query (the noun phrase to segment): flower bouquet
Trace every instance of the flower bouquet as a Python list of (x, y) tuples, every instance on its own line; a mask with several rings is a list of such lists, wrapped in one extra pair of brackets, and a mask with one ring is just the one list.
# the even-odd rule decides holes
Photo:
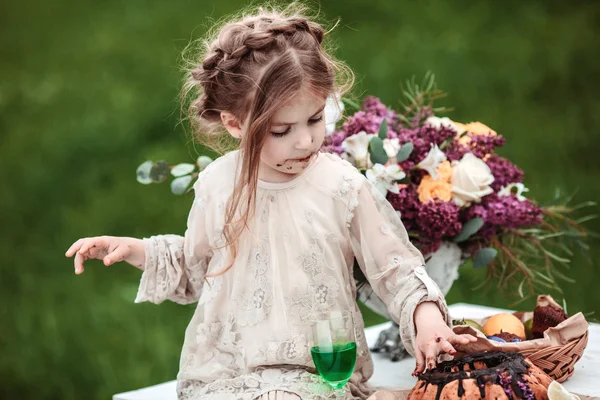
[[(509, 160), (497, 154), (496, 150), (505, 144), (504, 137), (480, 122), (461, 123), (438, 116), (448, 110), (435, 106), (433, 102), (446, 95), (437, 88), (432, 74), (427, 74), (420, 85), (413, 80), (406, 84), (401, 111), (393, 110), (374, 97), (368, 95), (361, 106), (348, 99), (332, 96), (327, 101), (325, 113), (327, 135), (322, 150), (340, 155), (354, 165), (380, 190), (399, 213), (412, 241), (428, 260), (449, 243), (460, 251), (460, 263), (471, 260), (474, 268), (487, 267), (487, 279), (483, 283), (495, 281), (502, 290), (514, 284), (520, 300), (550, 290), (561, 291), (556, 278), (572, 281), (565, 273), (574, 247), (588, 249), (585, 240), (589, 234), (580, 224), (593, 216), (574, 219), (573, 212), (595, 204), (589, 202), (570, 207), (570, 200), (557, 195), (552, 204), (541, 205), (527, 197), (528, 190), (523, 183), (524, 172)], [(138, 181), (145, 184), (165, 181), (170, 174), (175, 177), (171, 184), (172, 191), (177, 194), (185, 193), (196, 176), (212, 159), (202, 155), (196, 164), (180, 164), (172, 166), (163, 161), (142, 163), (137, 171)], [(343, 110), (349, 108), (357, 110), (339, 125)]]
[(512, 162), (495, 152), (506, 143), (504, 137), (480, 122), (461, 123), (437, 116), (448, 110), (434, 106), (434, 101), (446, 95), (436, 88), (433, 74), (427, 74), (422, 83), (407, 82), (401, 111), (392, 110), (375, 97), (368, 96), (361, 107), (349, 101), (339, 103), (338, 110), (347, 104), (357, 109), (337, 130), (329, 126), (323, 150), (338, 154), (352, 163), (380, 190), (399, 213), (413, 243), (428, 258), (444, 245), (452, 243), (460, 248), (463, 261), (471, 260), (474, 268), (487, 267), (487, 283), (495, 281), (501, 289), (516, 284), (518, 297), (524, 299), (549, 289), (561, 292), (556, 278), (572, 281), (565, 273), (575, 246), (587, 251), (585, 240), (590, 234), (580, 225), (594, 216), (576, 219), (572, 215), (577, 210), (595, 205), (592, 201), (570, 207), (570, 199), (562, 199), (558, 192), (553, 204), (541, 205), (526, 197), (529, 191), (523, 183), (524, 172)]

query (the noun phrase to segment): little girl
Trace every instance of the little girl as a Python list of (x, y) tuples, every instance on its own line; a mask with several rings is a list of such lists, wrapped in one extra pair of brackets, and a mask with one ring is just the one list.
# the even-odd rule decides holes
[(201, 172), (194, 186), (195, 196), (184, 236), (163, 235), (142, 239), (104, 236), (77, 240), (67, 251), (68, 258), (74, 255), (75, 273), (83, 273), (85, 259), (102, 259), (106, 267), (122, 260), (143, 271), (136, 302), (160, 303), (167, 299), (182, 304), (198, 302), (196, 311), (187, 329), (178, 374), (178, 399), (328, 399), (336, 396), (316, 374), (310, 353), (311, 341), (310, 326), (319, 314), (335, 312), (354, 316), (358, 352), (355, 370), (344, 390), (345, 399), (365, 399), (374, 392), (366, 383), (373, 373), (373, 365), (365, 338), (363, 320), (356, 302), (356, 288), (352, 273), (354, 258), (400, 328), (403, 345), (416, 359), (415, 374), (434, 367), (439, 353), (455, 354), (454, 346), (476, 340), (470, 335), (454, 335), (443, 295), (426, 273), (423, 257), (411, 243), (397, 213), (373, 185), (349, 163), (334, 155), (319, 152), (325, 136), (324, 106), (327, 98), (334, 92), (344, 93), (352, 84), (353, 73), (329, 56), (322, 46), (325, 33), (321, 26), (303, 17), (303, 9), (291, 7), (281, 11), (264, 11), (224, 25), (214, 40), (208, 43), (202, 61), (190, 71), (186, 88), (198, 93), (189, 110), (194, 128), (205, 133), (218, 126), (239, 141), (239, 149), (226, 154)]

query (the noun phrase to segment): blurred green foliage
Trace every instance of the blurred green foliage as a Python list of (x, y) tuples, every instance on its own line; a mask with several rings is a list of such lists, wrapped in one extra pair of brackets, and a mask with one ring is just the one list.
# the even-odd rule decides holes
[[(140, 272), (123, 264), (108, 268), (91, 261), (84, 275), (74, 276), (72, 262), (63, 256), (69, 245), (79, 237), (104, 234), (143, 237), (159, 233), (183, 233), (191, 198), (171, 195), (168, 185), (141, 186), (135, 182), (135, 168), (147, 158), (191, 163), (202, 150), (191, 145), (178, 124), (179, 54), (191, 39), (202, 35), (211, 21), (238, 9), (245, 1), (78, 1), (46, 1), (3, 2), (0, 6), (0, 247), (0, 399), (108, 399), (112, 394), (174, 379), (185, 328), (193, 312), (193, 306), (133, 304)], [(599, 93), (600, 6), (594, 1), (420, 1), (323, 1), (319, 11), (330, 20), (340, 16), (343, 22), (331, 35), (337, 43), (337, 55), (357, 72), (356, 95), (374, 94), (393, 107), (400, 98), (400, 83), (414, 74), (420, 78), (428, 69), (436, 73), (439, 86), (450, 94), (444, 105), (456, 108), (450, 116), (458, 121), (480, 120), (508, 138), (502, 153), (526, 171), (526, 183), (536, 201), (549, 201), (557, 187), (566, 193), (579, 189), (576, 200), (597, 200), (600, 193), (600, 101)], [(600, 312), (599, 271), (578, 256), (570, 269), (576, 284), (563, 284), (569, 312)], [(472, 290), (486, 273), (464, 268), (447, 301), (462, 301), (505, 307), (508, 301), (497, 291)], [(592, 260), (600, 255), (597, 242), (592, 242)], [(598, 232), (598, 221), (586, 225)], [(367, 323), (379, 321), (366, 313)], [(532, 299), (519, 307), (532, 307)]]

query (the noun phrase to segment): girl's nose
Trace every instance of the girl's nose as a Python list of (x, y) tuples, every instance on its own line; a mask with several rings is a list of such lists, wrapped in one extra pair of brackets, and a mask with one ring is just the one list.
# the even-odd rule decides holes
[(314, 141), (314, 139), (310, 131), (308, 129), (300, 133), (297, 143), (296, 147), (299, 149), (303, 150), (305, 149), (309, 149)]

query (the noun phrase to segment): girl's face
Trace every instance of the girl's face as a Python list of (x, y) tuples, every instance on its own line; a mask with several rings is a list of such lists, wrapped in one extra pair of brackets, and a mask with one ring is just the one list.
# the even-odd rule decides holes
[(286, 103), (275, 113), (271, 127), (261, 153), (261, 164), (259, 170), (259, 178), (264, 181), (275, 182), (283, 182), (288, 181), (302, 172), (312, 161), (317, 152), (322, 146), (326, 131), (324, 117), (325, 100), (316, 97), (306, 90), (302, 90), (299, 94)]

